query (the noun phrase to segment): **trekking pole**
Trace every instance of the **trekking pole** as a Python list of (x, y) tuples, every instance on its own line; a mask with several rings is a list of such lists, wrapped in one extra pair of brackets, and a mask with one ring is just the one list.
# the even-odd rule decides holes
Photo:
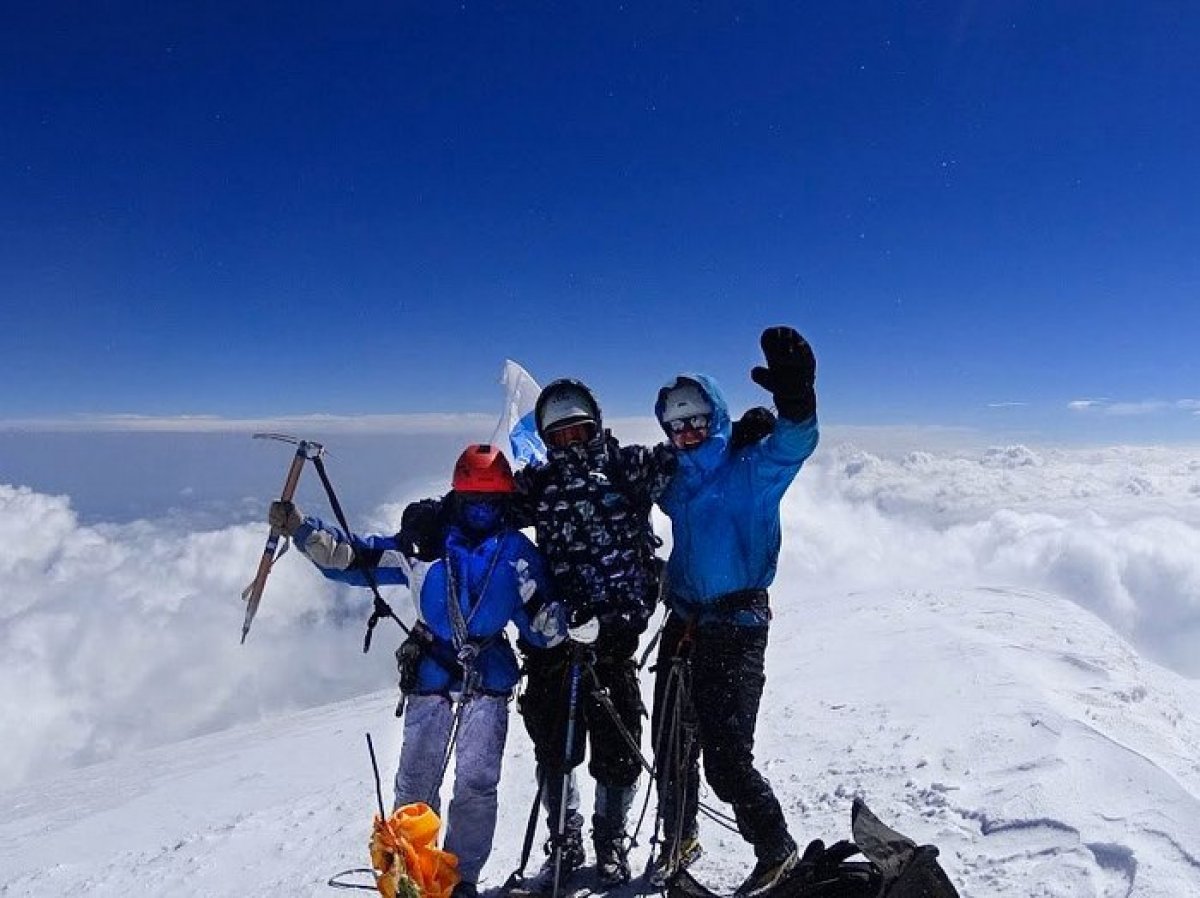
[(536, 831), (541, 801), (545, 785), (545, 778), (544, 771), (540, 771), (537, 780), (537, 787), (528, 819), (518, 867), (510, 875), (501, 892), (506, 892), (514, 888), (525, 880), (525, 869), (529, 860)]
[(563, 759), (564, 769), (561, 788), (556, 840), (555, 874), (552, 894), (552, 898), (558, 898), (560, 886), (563, 848), (563, 838), (565, 834), (567, 810), (567, 802), (572, 772), (570, 767), (577, 717), (578, 695), (583, 662), (579, 655), (584, 649), (573, 645), (572, 650), (568, 689), (568, 715)]
[(372, 767), (376, 796), (381, 819), (386, 820), (387, 816), (385, 811), (381, 787), (381, 782), (379, 769), (371, 735), (368, 731), (366, 738)]
[[(245, 643), (253, 620), (257, 612), (269, 573), (275, 562), (287, 550), (288, 544), (285, 538), (284, 549), (275, 555), (284, 532), (272, 527), (264, 548), (254, 579), (243, 591), (242, 597), (247, 603), (241, 638), (241, 644)], [(297, 448), (287, 474), (280, 498), (281, 502), (290, 502), (294, 495), (305, 461), (312, 459), (316, 464), (324, 450), (321, 444), (284, 434), (270, 433), (257, 433), (252, 436), (257, 439), (271, 439), (295, 444)]]

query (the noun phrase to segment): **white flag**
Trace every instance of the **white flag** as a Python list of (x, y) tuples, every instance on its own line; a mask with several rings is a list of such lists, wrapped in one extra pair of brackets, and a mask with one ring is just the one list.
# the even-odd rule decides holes
[(540, 392), (540, 386), (522, 366), (511, 360), (506, 360), (502, 374), (501, 381), (505, 389), (505, 403), (493, 437), (493, 444), (499, 443), (506, 434), (514, 464), (519, 467), (532, 461), (544, 461), (546, 457), (546, 447), (537, 432), (534, 416), (535, 403)]

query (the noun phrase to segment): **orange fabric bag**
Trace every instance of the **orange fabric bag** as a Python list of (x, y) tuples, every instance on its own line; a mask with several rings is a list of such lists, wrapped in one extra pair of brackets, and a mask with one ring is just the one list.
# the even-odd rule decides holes
[(438, 816), (426, 803), (412, 803), (399, 808), (385, 821), (376, 815), (370, 846), (372, 865), (376, 873), (376, 886), (383, 898), (447, 898), (460, 880), (457, 857), (436, 847), (436, 842), (441, 823)]

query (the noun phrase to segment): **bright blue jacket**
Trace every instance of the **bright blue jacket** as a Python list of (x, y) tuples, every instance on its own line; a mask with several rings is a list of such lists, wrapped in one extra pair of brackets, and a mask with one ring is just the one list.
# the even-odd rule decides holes
[[(732, 454), (728, 451), (732, 427), (727, 404), (712, 378), (697, 374), (675, 379), (660, 391), (655, 411), (661, 422), (664, 393), (682, 379), (693, 380), (705, 393), (715, 409), (709, 438), (692, 450), (678, 451), (679, 467), (658, 503), (672, 523), (673, 545), (667, 566), (668, 604), (686, 619), (710, 616), (702, 609), (726, 594), (754, 589), (766, 589), (774, 580), (781, 543), (780, 505), (783, 495), (819, 441), (816, 415), (801, 423), (779, 418), (771, 435)], [(744, 611), (732, 616), (734, 623), (765, 626), (766, 618)]]
[[(548, 604), (550, 584), (541, 556), (532, 542), (519, 531), (506, 527), (477, 544), (455, 525), (447, 529), (442, 557), (425, 568), (419, 596), (420, 616), (436, 640), (436, 653), (426, 651), (418, 667), (416, 694), (443, 694), (462, 691), (462, 676), (437, 658), (455, 658), (458, 652), (448, 603), (453, 593), (466, 623), (469, 640), (480, 647), (474, 668), (479, 677), (479, 688), (490, 694), (509, 694), (519, 679), (519, 664), (503, 630), (512, 620), (523, 638), (538, 649), (556, 644), (565, 636), (565, 622), (558, 606), (552, 606), (552, 632), (533, 630), (532, 619), (538, 609)], [(330, 559), (330, 539), (336, 545), (349, 543), (355, 557), (371, 564), (378, 585), (408, 585), (404, 562), (393, 536), (346, 537), (343, 532), (310, 516), (293, 535), (294, 542), (329, 579), (356, 586), (368, 585), (359, 565), (326, 566), (312, 556)]]

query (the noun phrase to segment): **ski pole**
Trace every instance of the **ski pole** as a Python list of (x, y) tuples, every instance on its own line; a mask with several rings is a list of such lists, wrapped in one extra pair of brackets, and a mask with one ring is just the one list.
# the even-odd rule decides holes
[(572, 646), (568, 701), (568, 715), (563, 762), (564, 769), (561, 786), (555, 850), (555, 869), (552, 898), (558, 898), (561, 879), (563, 844), (566, 826), (567, 806), (572, 770), (570, 765), (574, 740), (577, 712), (577, 705), (582, 663), (578, 653), (583, 650), (577, 646)]
[(384, 805), (382, 794), (381, 782), (378, 764), (371, 735), (367, 732), (366, 737), (372, 767), (375, 790), (381, 820), (386, 820), (387, 816)]
[[(245, 643), (253, 620), (257, 612), (269, 573), (277, 557), (276, 551), (284, 532), (272, 527), (264, 548), (254, 579), (242, 593), (242, 599), (248, 602), (242, 630), (241, 643)], [(258, 433), (253, 438), (277, 440), (295, 444), (297, 448), (287, 474), (280, 498), (284, 502), (290, 502), (294, 495), (305, 461), (311, 459), (315, 461), (319, 459), (324, 450), (321, 444), (283, 434), (269, 433)], [(285, 541), (284, 552), (288, 548)]]
[(518, 868), (511, 873), (503, 888), (506, 891), (514, 888), (525, 880), (525, 871), (532, 849), (542, 797), (545, 786), (545, 778), (544, 771), (539, 771), (536, 790), (528, 819)]

